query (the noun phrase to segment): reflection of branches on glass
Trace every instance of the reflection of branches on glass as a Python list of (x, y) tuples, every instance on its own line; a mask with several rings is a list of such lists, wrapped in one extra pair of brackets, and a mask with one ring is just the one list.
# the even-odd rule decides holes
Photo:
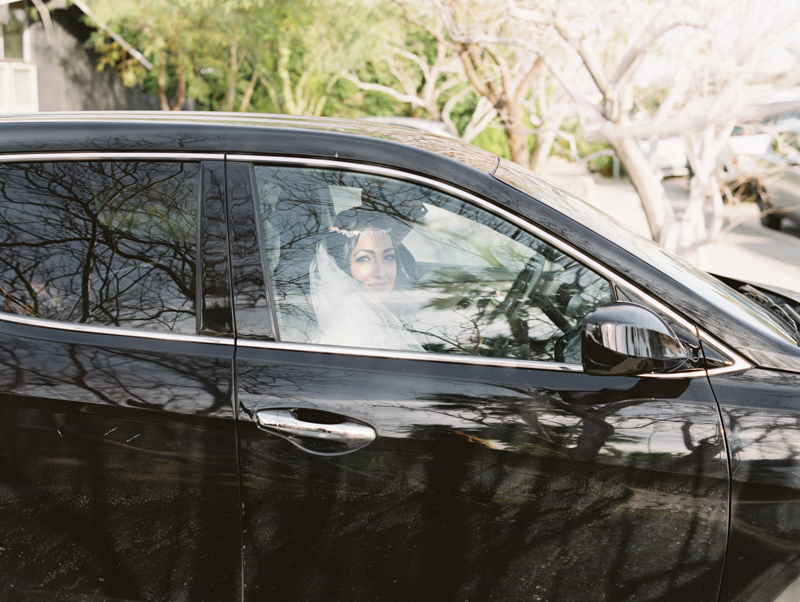
[(320, 203), (320, 183), (306, 176), (307, 170), (257, 165), (256, 174), (259, 190), (260, 206), (272, 289), (281, 337), (285, 340), (304, 342), (310, 341), (316, 328), (315, 315), (309, 299), (309, 268), (317, 244), (330, 224), (329, 210), (324, 203)]
[[(543, 292), (525, 291), (528, 276), (521, 278), (502, 269), (485, 268), (480, 270), (443, 267), (428, 273), (423, 279), (416, 294), (421, 301), (421, 309), (406, 327), (428, 337), (428, 350), (432, 351), (547, 361), (556, 361), (555, 345), (559, 339), (574, 332), (588, 311), (610, 300), (610, 286), (597, 276), (587, 279), (590, 284), (584, 289), (576, 273), (571, 285), (561, 281), (562, 276), (582, 271), (571, 266), (568, 270), (557, 270), (540, 277)], [(560, 361), (580, 361), (570, 356)]]
[(417, 226), (409, 240), (409, 248), (424, 260), (442, 263), (512, 269), (520, 269), (542, 245), (530, 236), (500, 219), (484, 212), (478, 212), (472, 207), (465, 211), (466, 204), (451, 200), (442, 208), (432, 206), (426, 217), (424, 224)]
[(65, 163), (3, 164), (0, 185), (0, 285), (5, 311), (58, 320), (195, 333), (196, 220), (198, 168), (197, 164), (126, 162), (63, 162)]
[(309, 300), (308, 272), (316, 247), (338, 212), (393, 219), (404, 245), (413, 258), (416, 287), (404, 292), (405, 309), (396, 311), (407, 330), (415, 334), (426, 351), (548, 361), (580, 361), (571, 345), (568, 353), (556, 353), (556, 341), (574, 332), (586, 312), (612, 299), (608, 282), (554, 248), (508, 222), (480, 208), (431, 189), (400, 180), (334, 170), (256, 166), (263, 223), (282, 339), (303, 342), (312, 341), (316, 327), (315, 316)]
[(426, 338), (427, 350), (448, 353), (530, 359), (544, 359), (545, 347), (529, 339), (528, 321), (536, 319), (524, 310), (514, 315), (498, 312), (503, 300), (503, 291), (507, 288), (508, 274), (501, 270), (484, 269), (480, 270), (443, 267), (428, 274), (415, 293), (422, 302), (420, 309), (407, 325), (410, 330), (417, 332)]

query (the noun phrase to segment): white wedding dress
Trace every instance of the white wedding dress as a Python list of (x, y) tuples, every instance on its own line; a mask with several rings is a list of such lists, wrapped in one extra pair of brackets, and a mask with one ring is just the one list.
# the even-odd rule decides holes
[(375, 300), (364, 285), (345, 273), (329, 255), (323, 243), (319, 243), (309, 270), (312, 304), (317, 318), (319, 335), (314, 342), (320, 344), (407, 351), (425, 351), (422, 347), (403, 326), (398, 318), (379, 301)]

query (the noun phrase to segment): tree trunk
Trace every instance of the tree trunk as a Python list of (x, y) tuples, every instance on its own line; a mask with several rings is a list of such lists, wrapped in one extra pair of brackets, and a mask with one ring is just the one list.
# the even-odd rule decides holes
[(542, 124), (537, 135), (537, 143), (530, 161), (531, 165), (531, 170), (539, 174), (543, 173), (546, 162), (549, 156), (561, 124), (562, 119), (546, 120)]
[(641, 200), (650, 228), (653, 240), (663, 245), (671, 241), (672, 233), (671, 206), (667, 200), (663, 184), (650, 167), (645, 154), (634, 138), (617, 138), (608, 140), (628, 174)]
[(530, 154), (528, 146), (528, 133), (520, 133), (524, 130), (521, 117), (521, 110), (517, 110), (513, 107), (507, 105), (500, 111), (500, 118), (504, 129), (507, 135), (511, 158), (514, 163), (526, 168), (530, 168)]
[(253, 95), (259, 76), (257, 65), (253, 65), (253, 74), (247, 89), (241, 101), (239, 111), (241, 112), (245, 112), (249, 105)]
[(230, 52), (230, 70), (228, 80), (228, 87), (226, 103), (227, 111), (232, 112), (234, 111), (235, 103), (236, 87), (237, 75), (239, 67), (238, 42), (236, 38), (231, 41)]
[(263, 75), (259, 74), (259, 79), (267, 91), (267, 93), (273, 105), (275, 111), (279, 111), (282, 106), (279, 95), (276, 85)]
[(302, 113), (298, 109), (293, 90), (289, 70), (289, 62), (291, 51), (286, 45), (281, 44), (278, 49), (277, 73), (281, 84), (281, 88), (282, 110), (291, 115), (298, 115)]
[(527, 140), (528, 136), (519, 134), (513, 126), (505, 126), (506, 131), (508, 138), (512, 161), (517, 164), (526, 168), (530, 167), (530, 160)]
[(176, 94), (170, 110), (177, 111), (181, 111), (186, 100), (186, 92), (187, 84), (184, 70), (180, 67), (176, 66), (176, 79), (177, 77)]
[(697, 258), (693, 256), (700, 242), (708, 240), (705, 218), (705, 205), (707, 196), (705, 186), (700, 177), (696, 175), (691, 178), (689, 200), (680, 222), (678, 247), (675, 252), (694, 262)]
[(166, 72), (167, 58), (166, 53), (161, 53), (161, 59), (159, 67), (159, 71), (157, 77), (157, 86), (160, 108), (163, 111), (170, 111), (169, 99), (166, 95), (167, 76)]
[(687, 209), (681, 221), (679, 254), (684, 255), (694, 254), (695, 262), (699, 259), (698, 254), (703, 245), (715, 240), (721, 234), (726, 215), (725, 207), (721, 195), (719, 182), (716, 176), (717, 160), (729, 139), (734, 126), (730, 125), (721, 129), (711, 126), (706, 127), (700, 132), (686, 136), (687, 155), (694, 174), (690, 183), (690, 195)]

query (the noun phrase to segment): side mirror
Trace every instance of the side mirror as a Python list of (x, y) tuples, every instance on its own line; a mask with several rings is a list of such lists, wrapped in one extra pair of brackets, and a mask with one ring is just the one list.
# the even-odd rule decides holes
[(626, 302), (619, 302), (595, 309), (584, 318), (582, 328), (582, 362), (585, 373), (595, 375), (635, 375), (671, 373), (683, 368), (692, 358), (688, 348), (682, 344), (673, 331), (658, 315), (643, 306)]

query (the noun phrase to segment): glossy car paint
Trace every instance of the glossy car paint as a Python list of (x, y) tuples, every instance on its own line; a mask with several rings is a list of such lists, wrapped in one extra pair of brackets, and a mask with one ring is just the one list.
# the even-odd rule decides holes
[(800, 574), (800, 447), (800, 404), (798, 398), (800, 374), (753, 369), (744, 373), (713, 377), (710, 382), (723, 409), (723, 417), (730, 450), (732, 482), (732, 516), (727, 566), (720, 600), (772, 600)]
[[(700, 295), (563, 213), (547, 198), (535, 200), (492, 176), (497, 159), (485, 153), (443, 143), (417, 133), (411, 141), (392, 128), (310, 119), (138, 115), (4, 120), (0, 152), (11, 154), (82, 151), (212, 153), (240, 154), (318, 158), (392, 167), (453, 184), (534, 223), (577, 248), (767, 370), (753, 368), (737, 374), (674, 380), (592, 376), (576, 373), (314, 352), (271, 343), (266, 320), (259, 339), (236, 348), (236, 383), (212, 391), (201, 373), (222, 384), (233, 367), (233, 346), (174, 341), (165, 345), (118, 336), (0, 323), (4, 330), (0, 467), (4, 505), (23, 517), (18, 523), (4, 512), (0, 531), (18, 537), (14, 555), (0, 550), (1, 574), (56, 575), (17, 599), (54, 599), (46, 594), (167, 600), (200, 591), (224, 600), (239, 582), (239, 536), (244, 538), (246, 598), (260, 601), (266, 588), (286, 599), (311, 597), (412, 599), (489, 597), (591, 600), (716, 600), (725, 561), (721, 600), (772, 600), (800, 574), (796, 543), (797, 403), (796, 373), (800, 373), (797, 350), (764, 342), (751, 329), (711, 310)], [(343, 456), (316, 456), (254, 426), (253, 413), (264, 407), (302, 408), (360, 419), (376, 428), (378, 439), (362, 450)], [(75, 367), (69, 384), (75, 398), (62, 399), (63, 383), (42, 366), (72, 365), (71, 350), (99, 350), (103, 363), (122, 350), (124, 373), (147, 374), (157, 386), (182, 375), (186, 402), (180, 411), (133, 408), (109, 385), (102, 397), (81, 387), (83, 371)], [(137, 439), (125, 442), (133, 463), (101, 453), (104, 434), (120, 424), (150, 427), (152, 416), (162, 446), (135, 448)], [(230, 475), (237, 473), (230, 447), (233, 390), (237, 393), (244, 529), (239, 533), (238, 514), (213, 513), (214, 506), (229, 508)], [(188, 529), (167, 531), (188, 508), (223, 521), (223, 531)], [(60, 415), (78, 416), (92, 427), (63, 449)], [(64, 515), (101, 525), (93, 539), (71, 532), (55, 518)], [(227, 338), (232, 320), (210, 296), (206, 306), (224, 315), (209, 332)], [(231, 230), (247, 230), (247, 210), (229, 204)], [(166, 503), (148, 505), (141, 472), (165, 477), (147, 481)], [(77, 497), (79, 479), (97, 486), (100, 504)], [(82, 553), (56, 557), (59, 546), (43, 538), (55, 533)], [(121, 512), (108, 492), (127, 488), (135, 502)], [(142, 535), (169, 531), (169, 553)], [(42, 534), (41, 552), (28, 565), (23, 561), (37, 535)], [(202, 467), (187, 481), (175, 478), (177, 466)], [(175, 358), (204, 368), (187, 374), (174, 367)], [(166, 575), (173, 566), (182, 566), (187, 585)], [(733, 477), (729, 518), (727, 444)], [(157, 550), (155, 562), (139, 561), (145, 549)], [(249, 307), (246, 293), (237, 300), (237, 315)], [(6, 596), (20, 583), (0, 580)], [(31, 349), (32, 360), (20, 361), (18, 348)], [(211, 544), (206, 534), (234, 533)], [(136, 459), (155, 457), (152, 472)], [(242, 249), (253, 244), (252, 233), (243, 236)]]
[[(63, 151), (146, 151), (150, 155), (169, 150), (190, 155), (197, 153), (225, 153), (231, 163), (240, 155), (284, 156), (339, 161), (391, 167), (445, 182), (491, 201), (550, 232), (612, 269), (715, 335), (733, 349), (748, 349), (751, 361), (781, 369), (800, 371), (800, 363), (794, 350), (767, 342), (757, 333), (710, 307), (699, 292), (685, 286), (678, 277), (668, 277), (638, 256), (633, 245), (629, 251), (593, 231), (590, 226), (597, 212), (563, 191), (555, 191), (546, 181), (540, 180), (540, 198), (534, 198), (492, 176), (498, 165), (497, 157), (474, 147), (440, 137), (384, 125), (341, 120), (271, 116), (262, 118), (237, 115), (194, 115), (170, 116), (141, 113), (129, 116), (109, 114), (101, 117), (76, 114), (71, 117), (59, 115), (56, 120), (6, 119), (3, 124), (2, 152), (12, 154)], [(621, 227), (613, 236), (630, 236), (630, 232)]]
[(84, 333), (1, 322), (0, 369), (2, 388), (0, 395), (0, 531), (3, 535), (0, 557), (0, 597), (5, 600), (238, 600), (239, 590), (238, 489), (232, 399), (233, 346)]
[(7, 314), (0, 324), (0, 572), (0, 597), (4, 600), (237, 600), (241, 597), (239, 495), (233, 396), (234, 350), (231, 314), (227, 231), (224, 200), (224, 163), (203, 163), (199, 237), (206, 252), (200, 259), (200, 329), (217, 338), (143, 332), (51, 321)]
[[(559, 371), (475, 366), (242, 347), (237, 353), (238, 397), (240, 405), (246, 589), (250, 600), (460, 600), (464, 599), (543, 600), (713, 600), (719, 588), (727, 529), (727, 464), (716, 405), (705, 378), (660, 381), (646, 378), (598, 377)], [(255, 412), (269, 408), (306, 409), (329, 417), (344, 416), (374, 427), (377, 440), (361, 450), (335, 457), (314, 455), (253, 425)]]

